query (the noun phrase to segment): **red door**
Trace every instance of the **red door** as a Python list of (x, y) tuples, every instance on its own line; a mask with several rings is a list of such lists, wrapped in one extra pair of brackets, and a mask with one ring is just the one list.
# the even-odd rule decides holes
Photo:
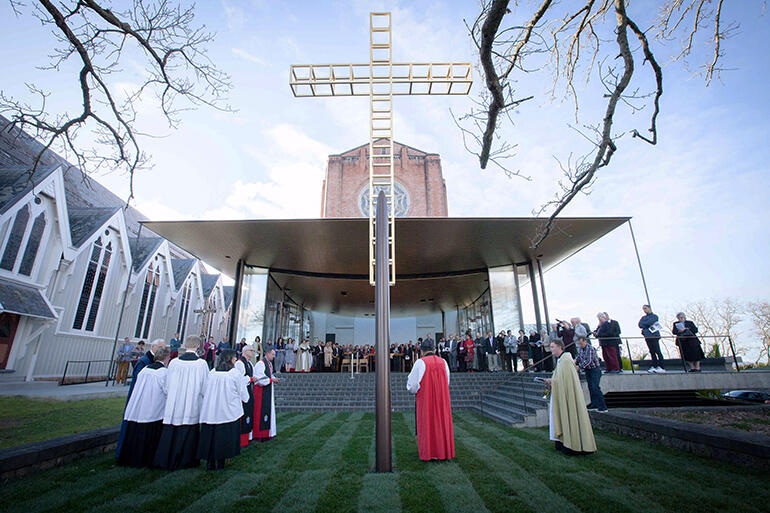
[(0, 316), (0, 369), (5, 369), (9, 358), (15, 334), (19, 321), (19, 314), (2, 313)]

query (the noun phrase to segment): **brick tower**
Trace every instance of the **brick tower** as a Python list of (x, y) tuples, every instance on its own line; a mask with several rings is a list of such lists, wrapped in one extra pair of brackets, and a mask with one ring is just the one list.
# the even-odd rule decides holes
[[(427, 153), (394, 141), (395, 204), (397, 217), (448, 217), (446, 187), (441, 168), (440, 155), (433, 153)], [(369, 145), (365, 144), (340, 154), (329, 156), (326, 177), (323, 183), (321, 217), (368, 217), (368, 205), (367, 196), (369, 180), (369, 168), (368, 163)]]

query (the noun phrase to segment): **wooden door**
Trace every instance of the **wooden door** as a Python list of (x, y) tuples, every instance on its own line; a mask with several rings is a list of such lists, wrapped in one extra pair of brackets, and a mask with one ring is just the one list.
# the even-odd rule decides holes
[(2, 313), (0, 316), (0, 369), (5, 369), (9, 358), (17, 327), (19, 322), (20, 316), (16, 314), (6, 313)]

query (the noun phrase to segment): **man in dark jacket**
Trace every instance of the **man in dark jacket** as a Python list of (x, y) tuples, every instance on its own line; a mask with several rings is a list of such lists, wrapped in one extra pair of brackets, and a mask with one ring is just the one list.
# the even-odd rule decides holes
[(602, 349), (602, 356), (605, 363), (605, 373), (620, 373), (622, 368), (620, 357), (619, 348), (621, 341), (619, 336), (621, 332), (620, 327), (617, 321), (611, 320), (606, 312), (601, 312), (596, 316), (600, 324), (593, 333), (599, 341), (599, 344)]
[(647, 372), (654, 373), (665, 373), (662, 362), (663, 356), (660, 347), (660, 328), (659, 317), (653, 313), (649, 305), (643, 305), (643, 311), (645, 314), (640, 320), (638, 325), (641, 329), (651, 356), (651, 365)]

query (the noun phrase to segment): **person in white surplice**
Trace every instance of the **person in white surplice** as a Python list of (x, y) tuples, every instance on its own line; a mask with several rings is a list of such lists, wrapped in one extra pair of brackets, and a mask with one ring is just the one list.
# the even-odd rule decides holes
[(263, 358), (254, 366), (254, 405), (255, 409), (253, 439), (261, 441), (269, 441), (277, 434), (276, 424), (274, 394), (273, 384), (281, 381), (274, 376), (273, 362), (275, 357), (275, 348), (270, 345), (265, 345)]

